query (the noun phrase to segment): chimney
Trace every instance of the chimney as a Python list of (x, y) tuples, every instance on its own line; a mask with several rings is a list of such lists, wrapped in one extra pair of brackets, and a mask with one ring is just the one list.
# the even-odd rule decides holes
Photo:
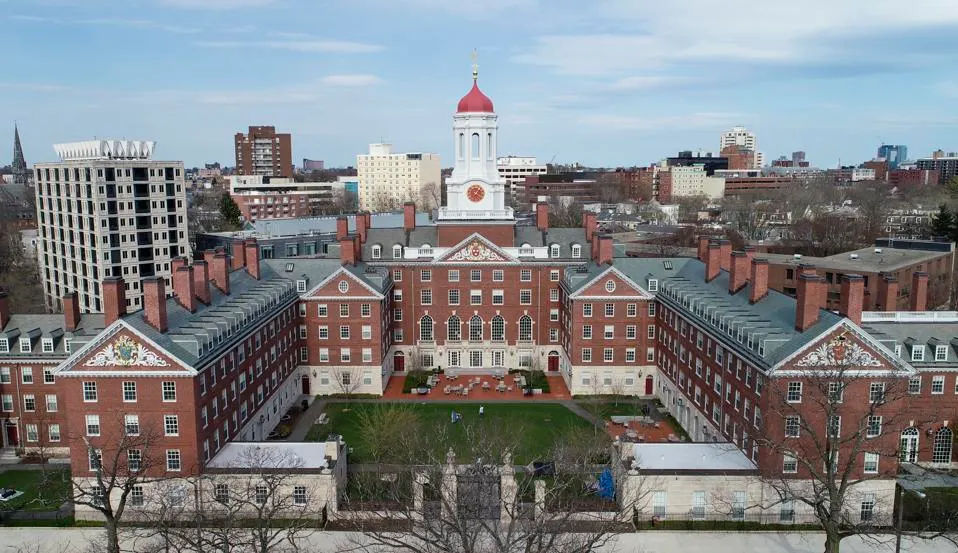
[(856, 324), (861, 324), (864, 298), (864, 280), (862, 276), (851, 274), (846, 274), (841, 276), (840, 304), (839, 313), (847, 318)]
[(361, 212), (356, 215), (356, 223), (357, 231), (359, 238), (361, 244), (364, 244), (366, 241), (367, 232), (369, 228), (370, 222), (370, 215), (366, 212)]
[(720, 275), (720, 258), (721, 252), (719, 243), (713, 241), (709, 243), (707, 252), (706, 267), (706, 282), (710, 282)]
[(748, 280), (749, 266), (749, 258), (746, 252), (742, 251), (737, 251), (731, 253), (731, 264), (729, 280), (729, 293), (734, 295), (746, 286)]
[(912, 278), (912, 283), (910, 295), (910, 311), (914, 312), (927, 310), (927, 302), (929, 274), (925, 272), (918, 271), (913, 273)]
[(613, 260), (613, 240), (611, 235), (603, 234), (596, 237), (597, 247), (595, 262), (600, 265), (605, 264), (612, 264)]
[(697, 256), (700, 261), (704, 263), (707, 261), (708, 255), (708, 249), (710, 240), (710, 236), (698, 236), (698, 249)]
[(340, 257), (342, 265), (355, 265), (356, 263), (355, 241), (353, 236), (348, 236), (340, 241)]
[(875, 311), (897, 311), (897, 299), (899, 286), (895, 275), (883, 273), (879, 275), (878, 290), (878, 296), (875, 301)]
[(804, 274), (811, 276), (817, 276), (817, 271), (815, 265), (810, 263), (803, 263), (798, 265), (798, 269), (799, 275)]
[(416, 208), (414, 202), (406, 202), (403, 207), (404, 213), (404, 231), (413, 231), (416, 227)]
[(743, 249), (746, 255), (747, 263), (746, 267), (749, 268), (751, 267), (751, 263), (754, 258), (756, 247), (751, 245), (746, 245)]
[(354, 258), (356, 263), (360, 262), (362, 258), (362, 244), (360, 240), (358, 235), (353, 235), (354, 254)]
[(207, 264), (212, 265), (212, 259), (216, 252), (212, 249), (209, 249), (202, 252), (203, 256), (203, 262), (204, 260)]
[(232, 242), (232, 262), (231, 266), (233, 270), (242, 269), (246, 264), (246, 260), (244, 243), (244, 239), (234, 239)]
[(749, 300), (752, 304), (756, 303), (768, 295), (768, 280), (769, 264), (767, 259), (763, 258), (754, 258), (751, 262), (751, 292)]
[(547, 231), (549, 228), (549, 207), (547, 203), (543, 202), (539, 202), (536, 206), (536, 222), (537, 228), (541, 231)]
[(0, 331), (4, 328), (11, 319), (10, 306), (10, 302), (8, 294), (6, 291), (0, 290)]
[(166, 297), (164, 280), (160, 277), (148, 277), (141, 280), (142, 284), (144, 304), (144, 320), (160, 332), (165, 333), (168, 329), (168, 322), (166, 306)]
[(196, 302), (196, 295), (194, 289), (194, 270), (192, 266), (181, 266), (172, 276), (174, 295), (180, 305), (192, 313), (196, 311), (197, 307)]
[(78, 327), (80, 320), (80, 313), (79, 298), (77, 292), (69, 292), (63, 296), (62, 300), (63, 300), (65, 332), (74, 332)]
[(585, 238), (587, 242), (591, 242), (592, 238), (596, 231), (597, 225), (596, 214), (591, 212), (583, 212), (583, 224), (585, 231)]
[(103, 300), (105, 320), (104, 325), (108, 326), (117, 320), (126, 313), (125, 283), (121, 277), (116, 277), (112, 276), (104, 278), (102, 282)]
[[(229, 269), (228, 256), (225, 253), (221, 254), (216, 254), (213, 259), (212, 270), (212, 280), (216, 287), (224, 294), (230, 294)], [(211, 298), (209, 287), (210, 275), (207, 274), (206, 283), (206, 296)]]
[(171, 260), (171, 275), (176, 274), (176, 273), (180, 267), (187, 266), (187, 258), (183, 256), (177, 256)]
[(345, 216), (339, 216), (336, 220), (336, 240), (340, 241), (348, 235), (348, 218)]
[(795, 329), (802, 333), (818, 322), (821, 309), (825, 302), (826, 286), (823, 278), (808, 272), (803, 272), (798, 276), (797, 299), (795, 321)]
[(720, 250), (720, 265), (722, 270), (730, 271), (731, 265), (731, 257), (732, 247), (730, 241), (726, 239), (719, 240)]
[[(201, 302), (206, 305), (211, 304), (210, 281), (210, 265), (205, 261), (195, 261), (193, 265), (193, 280), (195, 297)], [(216, 259), (221, 257), (225, 270), (227, 262), (227, 255), (224, 253), (215, 253), (213, 266), (216, 266)]]
[(260, 267), (260, 262), (258, 245), (256, 239), (247, 239), (244, 243), (246, 266), (247, 271), (254, 279), (258, 280), (261, 278)]

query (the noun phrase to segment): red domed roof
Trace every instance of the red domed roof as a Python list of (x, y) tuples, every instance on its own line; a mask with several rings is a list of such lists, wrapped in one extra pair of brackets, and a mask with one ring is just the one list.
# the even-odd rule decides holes
[(493, 103), (479, 88), (477, 83), (474, 79), (474, 84), (471, 90), (459, 101), (457, 111), (458, 113), (471, 112), (483, 112), (494, 113)]

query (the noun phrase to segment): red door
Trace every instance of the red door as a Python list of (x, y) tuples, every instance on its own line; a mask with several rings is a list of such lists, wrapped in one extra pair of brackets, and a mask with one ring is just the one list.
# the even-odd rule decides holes
[(302, 384), (302, 394), (306, 395), (310, 395), (310, 380), (308, 375), (304, 375), (301, 380)]
[(404, 371), (404, 356), (401, 354), (397, 355), (394, 355), (394, 371)]
[(557, 353), (553, 352), (549, 354), (548, 361), (548, 371), (559, 371), (559, 357)]
[(645, 384), (645, 395), (652, 395), (653, 393), (653, 377), (650, 375), (646, 377)]
[(18, 431), (17, 426), (9, 423), (6, 427), (7, 437), (7, 446), (18, 446)]

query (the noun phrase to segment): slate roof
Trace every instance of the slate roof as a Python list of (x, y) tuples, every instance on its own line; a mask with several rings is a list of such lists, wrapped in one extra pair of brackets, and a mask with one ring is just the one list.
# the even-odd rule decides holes
[[(104, 316), (100, 314), (83, 314), (77, 329), (73, 332), (65, 332), (65, 319), (63, 314), (13, 314), (7, 325), (1, 329), (0, 336), (8, 339), (9, 353), (0, 353), (0, 357), (7, 359), (31, 359), (66, 358), (71, 354), (65, 350), (65, 343), (68, 338), (71, 343), (71, 351), (75, 351), (78, 347), (94, 338), (104, 327)], [(20, 338), (32, 336), (31, 353), (21, 353), (19, 345)], [(53, 338), (53, 352), (42, 352), (42, 338)]]
[(419, 247), (426, 244), (436, 247), (438, 239), (438, 229), (434, 226), (422, 227), (418, 226), (407, 233), (400, 223), (396, 228), (370, 228), (367, 232), (367, 238), (362, 247), (362, 260), (372, 260), (372, 246), (378, 244), (383, 248), (381, 261), (392, 261), (392, 247), (397, 244), (406, 246)]
[[(687, 258), (641, 258), (615, 257), (613, 266), (644, 289), (647, 289), (647, 280), (650, 275), (659, 281), (677, 275), (684, 265), (691, 260)], [(584, 286), (604, 271), (608, 269), (609, 265), (598, 265), (590, 261), (587, 265), (565, 271), (563, 278), (563, 284), (568, 293), (572, 293)]]
[(543, 232), (534, 227), (517, 227), (515, 235), (515, 246), (520, 246), (527, 243), (534, 247), (547, 247), (557, 243), (560, 247), (560, 257), (551, 259), (572, 260), (571, 250), (572, 244), (579, 244), (582, 248), (582, 259), (586, 257), (591, 247), (585, 239), (585, 230), (581, 228), (550, 228)]
[[(874, 338), (893, 351), (900, 345), (900, 358), (921, 371), (945, 370), (958, 371), (958, 312), (925, 312), (915, 313), (907, 312), (885, 313), (864, 313), (862, 327)], [(912, 348), (918, 345), (924, 345), (924, 360), (915, 362), (911, 356)], [(942, 360), (936, 360), (935, 350), (938, 345), (946, 346), (946, 357)]]
[[(797, 268), (801, 264), (813, 264), (819, 270), (832, 270), (850, 273), (861, 272), (891, 272), (920, 263), (925, 263), (946, 255), (950, 255), (950, 252), (882, 247), (880, 253), (875, 253), (875, 247), (870, 247), (823, 257), (804, 256), (795, 259), (794, 255), (778, 254), (762, 254), (771, 264), (780, 265), (791, 265)], [(851, 255), (856, 255), (857, 259), (852, 259)]]
[[(303, 234), (336, 233), (336, 216), (327, 216), (325, 217), (307, 217), (276, 219), (264, 219), (254, 222), (247, 223), (244, 228), (247, 232), (251, 231), (261, 235), (274, 237)], [(385, 228), (403, 228), (404, 216), (403, 212), (396, 213), (386, 213), (372, 214), (370, 223), (372, 229)], [(416, 227), (427, 227), (433, 225), (428, 213), (416, 213)], [(349, 233), (356, 232), (355, 215), (348, 215)]]

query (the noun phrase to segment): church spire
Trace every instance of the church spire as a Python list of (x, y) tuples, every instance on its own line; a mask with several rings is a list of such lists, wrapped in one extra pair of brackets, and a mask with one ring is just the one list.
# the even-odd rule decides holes
[(478, 79), (478, 65), (477, 61), (478, 57), (478, 52), (474, 48), (471, 54), (472, 64), (472, 75), (475, 83)]
[(23, 153), (17, 125), (15, 123), (15, 130), (14, 151), (12, 165), (13, 180), (14, 184), (24, 185), (28, 185), (28, 178), (27, 167)]

